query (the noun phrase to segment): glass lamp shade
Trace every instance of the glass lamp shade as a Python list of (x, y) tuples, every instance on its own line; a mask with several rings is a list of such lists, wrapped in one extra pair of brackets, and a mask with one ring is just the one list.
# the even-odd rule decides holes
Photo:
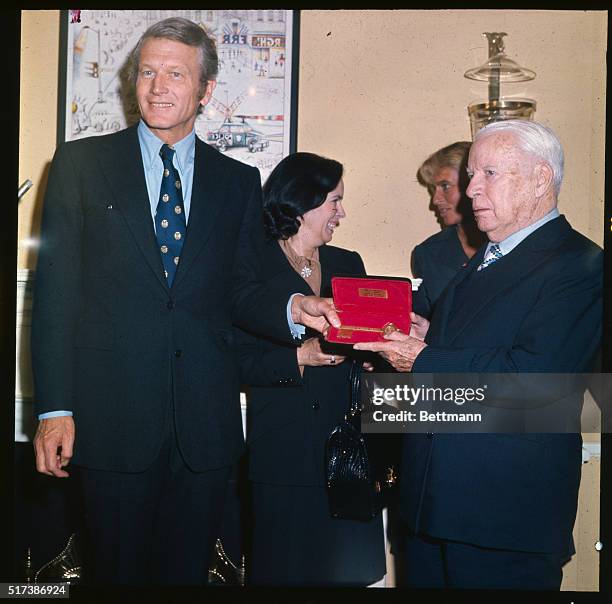
[(502, 52), (490, 57), (485, 63), (478, 67), (469, 70), (464, 73), (464, 77), (474, 80), (490, 82), (494, 80), (505, 83), (520, 82), (532, 80), (536, 77), (535, 72), (519, 65)]

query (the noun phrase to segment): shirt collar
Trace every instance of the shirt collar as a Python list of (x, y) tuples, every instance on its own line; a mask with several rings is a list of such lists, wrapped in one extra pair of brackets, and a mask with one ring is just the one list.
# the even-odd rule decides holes
[[(145, 167), (148, 171), (155, 166), (157, 161), (161, 161), (159, 154), (161, 148), (164, 142), (155, 135), (141, 119), (138, 126), (138, 134), (144, 161)], [(190, 133), (172, 146), (175, 150), (176, 165), (180, 172), (184, 172), (190, 163), (192, 164), (194, 160), (195, 148), (195, 128)]]
[[(510, 236), (498, 243), (502, 254), (506, 255), (512, 251), (517, 246), (532, 233), (548, 222), (560, 216), (560, 212), (556, 206), (551, 211), (537, 221), (510, 235)], [(489, 242), (486, 249), (485, 256), (493, 244), (493, 243)]]

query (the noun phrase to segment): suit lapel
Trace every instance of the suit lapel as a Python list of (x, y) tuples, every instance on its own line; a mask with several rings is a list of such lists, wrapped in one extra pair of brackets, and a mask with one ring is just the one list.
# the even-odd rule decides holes
[(440, 251), (444, 253), (438, 253), (436, 260), (440, 262), (445, 266), (454, 271), (457, 271), (457, 266), (463, 263), (467, 263), (468, 259), (463, 249), (459, 238), (457, 224), (446, 228), (443, 232), (446, 236), (446, 242), (454, 247), (451, 253), (448, 250), (448, 246), (442, 247)]
[[(308, 295), (314, 295), (314, 293), (308, 284), (295, 270), (291, 265), (277, 241), (270, 241), (266, 244), (263, 256), (263, 268), (266, 281), (270, 281), (279, 279), (287, 281), (292, 292)], [(322, 248), (319, 248), (320, 254)]]
[(455, 276), (447, 286), (436, 303), (429, 336), (426, 341), (429, 344), (435, 345), (441, 343), (446, 342), (446, 334), (454, 299), (456, 287), (464, 281), (476, 268), (482, 260), (486, 246), (482, 246), (469, 261), (469, 262), (458, 271)]
[(331, 284), (332, 277), (337, 276), (359, 276), (354, 273), (351, 265), (347, 264), (348, 259), (338, 254), (337, 248), (323, 244), (319, 249), (320, 260), (321, 264), (321, 295), (325, 297), (332, 297)]
[(324, 245), (319, 248), (319, 258), (321, 266), (321, 296), (327, 294), (328, 298), (332, 296), (331, 287), (331, 277), (335, 269), (334, 266), (332, 257), (330, 257), (329, 248)]
[[(498, 297), (510, 294), (516, 286), (549, 257), (564, 236), (571, 228), (563, 216), (542, 226), (529, 236), (508, 254), (484, 270), (490, 271), (487, 275), (486, 286), (481, 287), (481, 294), (478, 298), (478, 303), (465, 310), (464, 320), (458, 323), (458, 327), (455, 332), (445, 334), (444, 341), (451, 344), (467, 329), (473, 329), (478, 322), (478, 315)], [(482, 260), (485, 250), (481, 250), (470, 262), (465, 276), (455, 284), (455, 288), (464, 279), (475, 271)], [(469, 286), (478, 287), (478, 274)], [(446, 312), (445, 317), (447, 321), (451, 313)]]
[(137, 132), (137, 126), (133, 126), (105, 140), (106, 145), (100, 155), (101, 168), (114, 195), (114, 202), (118, 209), (123, 215), (146, 262), (162, 286), (167, 289), (167, 284), (164, 273), (153, 225), (140, 148)]
[(193, 180), (190, 209), (185, 241), (178, 269), (173, 284), (173, 288), (182, 281), (205, 244), (215, 229), (222, 228), (216, 219), (224, 206), (226, 194), (224, 190), (225, 170), (222, 164), (222, 157), (219, 152), (209, 147), (196, 137)]

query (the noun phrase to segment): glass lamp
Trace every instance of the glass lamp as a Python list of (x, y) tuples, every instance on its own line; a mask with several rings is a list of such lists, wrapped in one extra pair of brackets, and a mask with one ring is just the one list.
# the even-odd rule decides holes
[(500, 83), (526, 82), (535, 78), (535, 72), (519, 65), (505, 54), (503, 37), (508, 35), (504, 32), (486, 32), (482, 34), (488, 39), (488, 60), (480, 66), (468, 70), (464, 73), (464, 77), (474, 80), (488, 82), (488, 100), (483, 102), (479, 101), (472, 103), (468, 106), (472, 137), (481, 128), (491, 122), (512, 119), (532, 119), (536, 106), (536, 100), (525, 98), (502, 97), (500, 93)]

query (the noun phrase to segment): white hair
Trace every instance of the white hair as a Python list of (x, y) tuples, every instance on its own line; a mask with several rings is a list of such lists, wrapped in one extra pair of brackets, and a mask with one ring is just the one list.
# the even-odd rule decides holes
[(493, 122), (478, 131), (474, 137), (474, 142), (491, 135), (503, 132), (509, 132), (515, 135), (520, 149), (524, 152), (546, 162), (553, 171), (553, 180), (555, 195), (558, 197), (563, 177), (564, 167), (564, 153), (560, 142), (555, 133), (549, 128), (537, 122), (525, 120), (504, 120)]

